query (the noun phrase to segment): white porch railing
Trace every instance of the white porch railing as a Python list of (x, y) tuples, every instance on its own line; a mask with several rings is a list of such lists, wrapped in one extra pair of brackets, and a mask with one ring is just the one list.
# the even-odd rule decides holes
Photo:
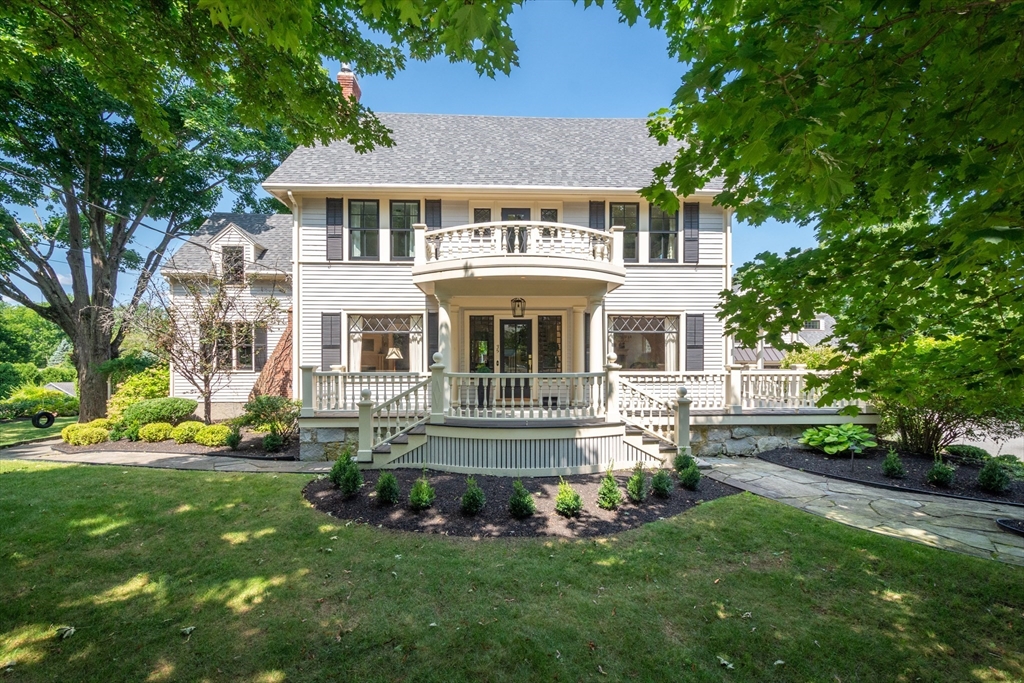
[(425, 234), (426, 248), (425, 263), (477, 257), (517, 254), (535, 256), (551, 256), (596, 261), (609, 262), (613, 260), (612, 233), (579, 226), (552, 222), (530, 221), (516, 222), (499, 221), (473, 224), (430, 231)]
[[(808, 388), (805, 383), (808, 375), (822, 375), (827, 374), (805, 370), (742, 370), (740, 376), (740, 404), (744, 410), (785, 409), (794, 410), (818, 408), (817, 404), (823, 393), (821, 388)], [(826, 406), (831, 409), (840, 409), (849, 405), (857, 405), (863, 409), (868, 405), (861, 401), (841, 401)]]
[(371, 448), (375, 448), (413, 427), (429, 419), (431, 402), (431, 379), (427, 377), (409, 389), (396, 396), (373, 407), (370, 420), (371, 424), (370, 430), (373, 436)]
[(443, 414), (449, 417), (491, 419), (579, 419), (605, 417), (607, 407), (606, 373), (445, 373), (450, 404)]
[(426, 373), (395, 373), (373, 372), (362, 373), (316, 370), (313, 374), (313, 409), (318, 412), (339, 411), (357, 411), (362, 391), (367, 388), (373, 401), (380, 403), (402, 394), (429, 377)]
[(673, 402), (655, 395), (624, 378), (619, 380), (619, 405), (620, 415), (626, 423), (634, 426), (652, 436), (675, 444), (675, 406)]
[(727, 387), (729, 380), (729, 373), (725, 371), (691, 372), (624, 372), (619, 376), (650, 394), (664, 401), (674, 401), (678, 387), (683, 386), (687, 389), (687, 396), (692, 402), (692, 410), (724, 410), (727, 405)]

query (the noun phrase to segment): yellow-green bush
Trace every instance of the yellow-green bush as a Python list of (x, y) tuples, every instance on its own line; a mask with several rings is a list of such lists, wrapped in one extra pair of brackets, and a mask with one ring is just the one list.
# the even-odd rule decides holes
[(139, 430), (139, 438), (148, 442), (161, 442), (170, 438), (171, 433), (174, 428), (170, 423), (162, 422), (156, 422), (142, 426)]
[(71, 445), (90, 445), (104, 442), (108, 440), (110, 434), (107, 430), (96, 427), (90, 427), (86, 425), (72, 425), (80, 428), (70, 431), (65, 441)]
[(198, 432), (195, 437), (195, 443), (209, 447), (213, 447), (226, 446), (228, 437), (231, 433), (231, 428), (225, 425), (210, 425), (205, 427)]
[(196, 421), (187, 421), (180, 424), (171, 431), (170, 436), (177, 444), (193, 443), (197, 434), (207, 426), (204, 423)]
[(64, 442), (69, 443), (73, 434), (86, 426), (84, 423), (74, 423), (64, 427), (61, 431), (61, 437)]
[(107, 403), (107, 413), (109, 417), (116, 420), (121, 417), (122, 413), (130, 406), (144, 400), (165, 397), (169, 394), (169, 368), (165, 366), (157, 366), (149, 368), (126, 379)]

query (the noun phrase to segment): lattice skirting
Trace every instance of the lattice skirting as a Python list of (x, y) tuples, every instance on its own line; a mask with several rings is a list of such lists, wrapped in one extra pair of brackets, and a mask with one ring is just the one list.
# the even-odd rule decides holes
[(413, 450), (387, 463), (382, 463), (383, 467), (426, 467), (447, 471), (503, 475), (544, 476), (563, 474), (602, 472), (609, 468), (620, 469), (630, 467), (640, 461), (651, 467), (661, 467), (661, 462), (642, 450), (626, 442), (618, 435), (588, 437), (526, 440), (511, 440), (438, 436), (430, 436), (426, 442)]

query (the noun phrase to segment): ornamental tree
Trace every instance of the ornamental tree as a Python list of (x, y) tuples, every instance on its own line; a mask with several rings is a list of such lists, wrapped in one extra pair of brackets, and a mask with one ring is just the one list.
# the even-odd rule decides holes
[(727, 331), (748, 347), (761, 338), (786, 349), (783, 337), (819, 312), (833, 315), (843, 352), (860, 354), (900, 346), (912, 333), (942, 339), (957, 336), (964, 365), (1002, 377), (1019, 392), (1024, 374), (1024, 252), (1024, 158), (1019, 147), (1024, 123), (1024, 1), (1015, 0), (969, 3), (940, 0), (922, 3), (749, 0), (706, 0), (677, 4), (654, 0), (621, 0), (616, 4), (631, 20), (642, 14), (669, 33), (670, 48), (688, 68), (670, 108), (657, 113), (649, 125), (660, 141), (684, 140), (673, 161), (660, 167), (645, 196), (667, 207), (713, 178), (721, 178), (725, 188), (715, 201), (757, 225), (770, 218), (816, 227), (820, 247), (782, 257), (764, 253), (737, 273), (738, 292), (726, 292), (722, 313)]

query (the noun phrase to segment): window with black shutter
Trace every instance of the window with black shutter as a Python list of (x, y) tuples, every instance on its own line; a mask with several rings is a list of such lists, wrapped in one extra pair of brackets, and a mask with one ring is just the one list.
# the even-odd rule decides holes
[(442, 227), (442, 208), (441, 199), (435, 200), (425, 200), (424, 205), (424, 221), (428, 230), (439, 229)]
[(699, 263), (699, 203), (683, 203), (683, 263)]
[(343, 260), (344, 254), (343, 199), (327, 198), (326, 203), (326, 219), (327, 233), (326, 256), (327, 260)]
[(244, 247), (240, 246), (226, 246), (222, 248), (222, 258), (223, 280), (225, 284), (243, 284), (245, 275)]
[(322, 317), (321, 348), (321, 369), (326, 370), (331, 366), (341, 364), (341, 350), (342, 330), (340, 313), (323, 313)]
[(427, 325), (428, 367), (434, 364), (433, 357), (439, 350), (439, 312), (428, 312), (427, 317)]
[(685, 333), (685, 371), (704, 371), (704, 314), (687, 314), (686, 318)]
[(267, 328), (263, 325), (257, 325), (254, 329), (254, 361), (255, 365), (254, 369), (261, 372), (267, 361), (268, 344), (267, 337)]
[(605, 201), (591, 201), (589, 205), (589, 227), (598, 230), (605, 230)]

